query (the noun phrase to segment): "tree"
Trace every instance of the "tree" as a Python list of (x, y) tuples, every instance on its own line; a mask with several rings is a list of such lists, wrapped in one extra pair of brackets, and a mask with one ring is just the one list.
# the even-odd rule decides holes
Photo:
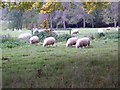
[(94, 2), (93, 0), (89, 0), (86, 2), (83, 1), (85, 0), (81, 0), (84, 2), (82, 2), (83, 6), (83, 9), (89, 14), (93, 12), (93, 11), (97, 9), (98, 10), (99, 9), (103, 9), (107, 8), (110, 3), (111, 2), (98, 2), (100, 1)]
[(102, 13), (103, 17), (103, 22), (105, 22), (107, 24), (114, 23), (114, 27), (118, 26), (117, 25), (118, 19), (118, 2), (112, 2), (110, 6), (111, 7), (106, 8)]
[(102, 15), (102, 11), (104, 10), (98, 9), (94, 10), (91, 14), (91, 16), (94, 18), (92, 19), (95, 27), (99, 27), (101, 24), (103, 19)]
[(8, 20), (12, 22), (9, 23), (9, 25), (13, 30), (16, 29), (18, 29), (16, 30), (22, 29), (22, 22), (23, 18), (22, 20), (23, 14), (21, 11), (16, 10), (12, 10), (9, 14), (8, 12)]
[(55, 11), (58, 10), (62, 9), (61, 4), (60, 2), (46, 2), (42, 7), (40, 11), (40, 13), (44, 14), (48, 14), (49, 16), (50, 26), (51, 30), (53, 27), (52, 22), (53, 24), (53, 19)]
[[(11, 10), (15, 9), (18, 10), (19, 10), (23, 12), (26, 12), (24, 11), (35, 9), (36, 12), (39, 13), (44, 14), (48, 14), (49, 16), (50, 26), (52, 29), (53, 17), (54, 15), (56, 10), (64, 10), (64, 9), (66, 10), (67, 8), (63, 8), (63, 5), (61, 5), (61, 2), (55, 2), (52, 0), (46, 0), (46, 2), (39, 2), (39, 0), (34, 1), (36, 2), (0, 2), (0, 6), (3, 8), (8, 7), (10, 11)], [(83, 24), (85, 28), (85, 24), (87, 20), (88, 21), (85, 16), (86, 15), (87, 15), (88, 14), (82, 15), (81, 15), (82, 13), (80, 12), (81, 13), (76, 15), (78, 16), (74, 17), (75, 15), (73, 14), (78, 12), (75, 11), (76, 6), (76, 4), (75, 6), (73, 0), (71, 0), (69, 6), (70, 4), (70, 8), (74, 8), (72, 10), (68, 8), (69, 9), (67, 11), (63, 12), (63, 17), (61, 17), (62, 21), (61, 19), (61, 23), (63, 23), (64, 28), (66, 27), (65, 23), (67, 22), (68, 24), (72, 23), (70, 24), (76, 24), (78, 23), (80, 18), (84, 19), (83, 20)], [(83, 9), (89, 14), (96, 10), (97, 9), (101, 9), (105, 8), (110, 4), (107, 2), (92, 2), (92, 0), (88, 0), (87, 2), (83, 2), (85, 0), (82, 0), (82, 2), (81, 1)], [(76, 10), (81, 11), (83, 11), (80, 9), (81, 10), (77, 9)], [(66, 13), (69, 12), (69, 15)], [(80, 6), (81, 8), (81, 5)], [(93, 19), (92, 20), (93, 22)]]
[[(43, 4), (43, 2), (39, 2), (39, 0), (34, 1), (36, 2), (0, 2), (0, 7), (5, 8), (5, 7), (9, 7), (11, 9), (24, 10), (22, 11), (28, 10), (32, 10), (30, 9), (34, 8), (39, 12), (44, 14), (53, 12), (54, 11), (59, 9), (63, 9), (61, 6), (61, 2), (55, 2), (55, 0), (46, 0), (46, 3)], [(83, 9), (85, 9), (88, 13), (89, 14), (96, 9), (99, 9), (97, 8), (101, 9), (106, 8), (109, 4), (109, 2), (93, 2), (93, 0), (87, 0), (87, 3), (86, 0), (81, 0), (81, 1), (83, 5)], [(70, 3), (75, 3), (73, 2), (75, 1), (71, 0)]]
[(66, 27), (66, 22), (68, 21), (67, 14), (68, 16), (68, 12), (67, 12), (70, 7), (70, 3), (68, 2), (65, 2), (61, 3), (64, 10), (59, 10), (55, 11), (54, 22), (56, 23), (56, 27), (58, 27), (58, 25), (62, 25), (65, 29)]

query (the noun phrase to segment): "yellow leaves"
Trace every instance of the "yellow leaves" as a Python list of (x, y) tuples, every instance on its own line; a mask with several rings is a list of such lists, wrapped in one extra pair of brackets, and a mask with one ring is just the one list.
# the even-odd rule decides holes
[[(0, 6), (4, 8), (5, 7), (9, 7), (10, 10), (14, 9), (26, 11), (24, 10), (32, 10), (33, 7), (37, 12), (44, 14), (50, 13), (56, 10), (63, 10), (63, 8), (61, 4), (61, 2), (55, 2), (55, 0), (46, 0), (46, 3), (42, 5), (43, 2), (39, 2), (39, 0), (35, 0), (35, 2), (20, 2), (16, 4), (16, 2), (8, 2), (4, 3), (0, 2)], [(83, 5), (83, 7), (82, 7), (88, 14), (92, 13), (95, 9), (102, 9), (106, 8), (109, 4), (108, 2), (93, 2), (93, 0), (87, 0), (86, 2), (82, 2), (86, 0), (81, 0)], [(73, 4), (74, 0), (70, 0), (71, 2), (71, 7), (73, 7)]]
[(92, 0), (88, 0), (88, 1), (89, 2), (83, 2), (82, 5), (83, 3), (83, 8), (88, 14), (92, 13), (95, 9), (102, 9), (106, 8), (109, 4), (109, 2), (90, 2), (89, 1), (93, 1)]
[(94, 7), (90, 6), (93, 7), (89, 9), (87, 13), (89, 14), (96, 9), (96, 5), (92, 6)]
[(12, 1), (9, 5), (9, 10), (11, 10), (15, 8), (15, 3), (13, 2)]
[(8, 7), (9, 3), (8, 5), (8, 2), (0, 2), (0, 9), (2, 7), (3, 8)]
[(42, 28), (48, 29), (49, 27), (48, 21), (49, 20), (45, 19), (40, 26)]
[(37, 1), (32, 4), (32, 8), (33, 8), (38, 12), (40, 12), (40, 10), (42, 6), (42, 2), (39, 2)]
[(40, 13), (42, 14), (46, 14), (48, 12), (41, 10)]
[(87, 10), (88, 15), (89, 14), (93, 11), (93, 6), (95, 10), (96, 6), (95, 7), (94, 2), (83, 2), (83, 8), (86, 12)]
[(35, 3), (31, 6), (34, 8), (37, 8), (41, 6), (41, 2), (35, 1), (37, 2), (33, 2)]
[(9, 9), (12, 10), (13, 9), (25, 11), (26, 10), (32, 10), (32, 6), (34, 2), (18, 2), (20, 3), (13, 2), (9, 2)]
[(60, 2), (46, 2), (42, 7), (40, 11), (40, 13), (44, 14), (53, 12), (53, 11), (57, 10), (62, 9), (61, 4)]
[(54, 5), (54, 2), (46, 2), (42, 7), (40, 13), (44, 14), (52, 12), (54, 8), (50, 8)]

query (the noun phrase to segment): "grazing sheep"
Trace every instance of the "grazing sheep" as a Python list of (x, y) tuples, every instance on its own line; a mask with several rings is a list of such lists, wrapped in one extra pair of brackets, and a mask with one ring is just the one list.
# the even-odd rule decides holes
[(99, 36), (102, 37), (100, 36), (105, 36), (105, 34), (103, 30), (103, 28), (99, 28), (98, 31)]
[(31, 45), (32, 44), (37, 44), (39, 41), (39, 37), (37, 36), (32, 36), (29, 41)]
[(74, 29), (71, 31), (71, 35), (78, 34), (79, 32), (79, 30), (78, 29)]
[(17, 37), (21, 40), (26, 41), (24, 42), (29, 42), (29, 40), (32, 35), (29, 33), (24, 33), (18, 36), (20, 37)]
[(106, 30), (111, 30), (111, 27), (107, 27), (107, 28), (104, 29)]
[(44, 30), (40, 29), (36, 30), (38, 29), (34, 30), (32, 31), (34, 32), (32, 32), (34, 36), (35, 34), (36, 33), (44, 32)]
[(99, 35), (101, 33), (104, 33), (103, 29), (101, 28), (99, 28), (98, 31)]
[(81, 38), (77, 40), (76, 44), (76, 48), (82, 47), (81, 48), (83, 47), (90, 46), (90, 39), (87, 37), (83, 37), (85, 38)]
[(77, 38), (78, 37), (74, 37), (70, 38), (67, 40), (66, 47), (68, 47), (76, 44)]
[(37, 28), (33, 28), (33, 30), (32, 28), (33, 34), (37, 31), (39, 30)]
[(43, 47), (50, 45), (54, 45), (56, 41), (54, 37), (47, 37), (49, 38), (45, 38), (43, 43)]

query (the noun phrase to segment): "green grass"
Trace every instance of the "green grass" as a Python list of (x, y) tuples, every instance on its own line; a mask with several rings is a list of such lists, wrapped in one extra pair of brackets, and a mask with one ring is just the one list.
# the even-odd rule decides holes
[[(118, 87), (118, 43), (117, 39), (109, 39), (105, 40), (101, 39), (99, 39), (91, 41), (91, 46), (86, 48), (81, 49), (77, 49), (73, 47), (66, 48), (65, 46), (65, 42), (58, 42), (56, 47), (53, 47), (43, 48), (41, 43), (37, 46), (31, 45), (19, 46), (14, 48), (8, 49), (10, 48), (4, 48), (2, 51), (2, 64), (3, 88), (48, 88), (46, 87), (51, 88), (49, 87), (56, 88), (107, 88), (111, 88)], [(94, 31), (96, 31), (96, 29), (88, 31), (85, 31), (85, 29), (83, 29), (80, 34), (79, 37), (86, 35), (93, 32)], [(41, 73), (38, 78), (38, 69), (40, 69)], [(109, 31), (112, 32), (114, 31)]]

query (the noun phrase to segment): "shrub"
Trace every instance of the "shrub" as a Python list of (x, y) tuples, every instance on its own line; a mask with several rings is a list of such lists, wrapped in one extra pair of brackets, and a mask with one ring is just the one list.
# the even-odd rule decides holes
[(102, 39), (119, 39), (120, 37), (120, 33), (116, 32), (110, 32), (112, 33), (108, 32), (110, 33), (106, 33), (105, 37)]
[(71, 39), (71, 35), (69, 34), (63, 34), (61, 35), (60, 35), (56, 38), (58, 42), (67, 41), (70, 37)]
[(11, 37), (9, 36), (11, 35), (0, 35), (0, 47), (3, 48), (13, 48), (19, 46), (25, 45), (25, 42), (23, 42), (15, 38)]
[(57, 33), (51, 31), (49, 32), (43, 31), (39, 32), (37, 31), (33, 34), (37, 36), (38, 36), (40, 41), (42, 42), (45, 38), (50, 37), (54, 37), (58, 42), (67, 41), (68, 39), (69, 37), (70, 39), (71, 35), (67, 34), (58, 35)]
[(52, 36), (50, 37), (55, 37), (55, 38), (59, 36), (54, 32), (50, 31), (50, 32), (43, 31), (39, 32), (37, 31), (33, 34), (39, 37), (39, 39), (41, 42), (46, 38)]
[(107, 32), (103, 35), (99, 35), (98, 33), (96, 33), (93, 35), (96, 39), (100, 39), (98, 38), (103, 39), (119, 39), (120, 37), (120, 33), (116, 32)]
[(3, 43), (7, 41), (12, 40), (12, 37), (11, 39), (9, 34), (7, 35), (0, 35), (0, 42)]

